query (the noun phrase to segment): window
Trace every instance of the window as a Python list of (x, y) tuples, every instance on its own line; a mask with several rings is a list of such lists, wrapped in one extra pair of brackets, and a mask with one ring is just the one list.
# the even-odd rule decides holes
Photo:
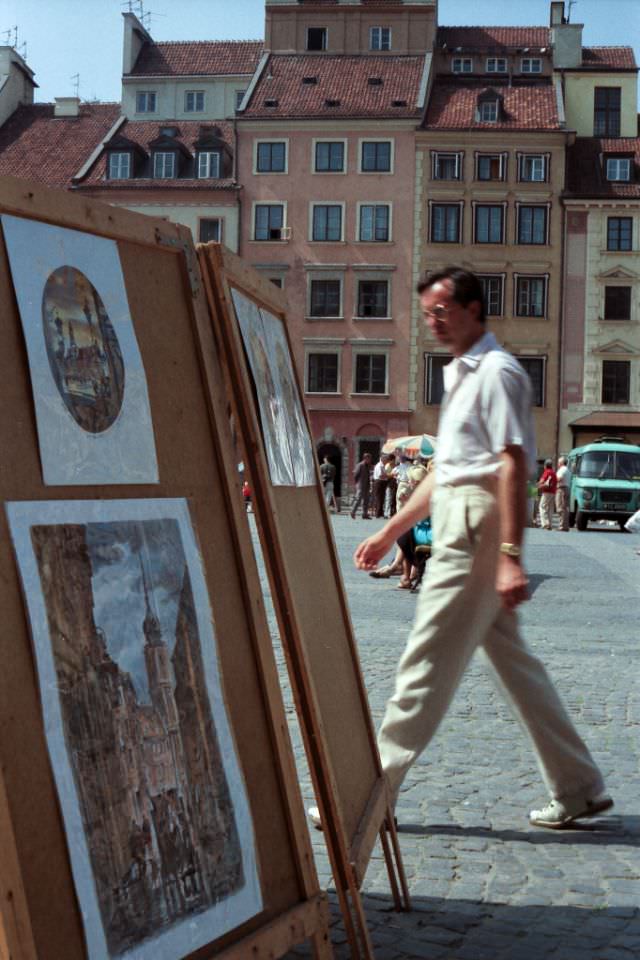
[(479, 102), (477, 118), (479, 122), (496, 122), (498, 118), (498, 100), (484, 100)]
[(319, 204), (314, 204), (312, 218), (312, 234), (311, 239), (314, 241), (342, 241), (342, 206), (338, 204), (327, 205)]
[(525, 74), (540, 74), (542, 71), (542, 63), (541, 58), (521, 58), (521, 72)]
[(631, 158), (612, 158), (610, 157), (606, 159), (606, 179), (609, 181), (619, 181), (628, 182), (631, 178)]
[(433, 354), (426, 354), (425, 359), (425, 403), (429, 405), (437, 405), (441, 404), (444, 393), (444, 388), (443, 369), (452, 359), (451, 355)]
[(462, 155), (459, 153), (432, 153), (432, 173), (433, 179), (442, 180), (457, 180), (461, 179)]
[(473, 60), (469, 57), (456, 57), (452, 59), (452, 73), (473, 73)]
[(366, 172), (391, 172), (391, 155), (392, 145), (391, 141), (367, 141), (362, 143), (361, 162), (361, 171)]
[(185, 92), (185, 101), (184, 106), (185, 112), (204, 112), (205, 93), (204, 90), (191, 90)]
[(284, 281), (283, 277), (270, 277), (269, 279), (272, 284), (281, 290), (284, 286)]
[(358, 284), (357, 316), (365, 318), (389, 318), (389, 282), (385, 280), (360, 280)]
[(611, 137), (620, 137), (621, 92), (621, 87), (596, 87), (594, 93), (594, 136)]
[(387, 27), (371, 27), (370, 32), (370, 50), (375, 51), (387, 51), (391, 49), (391, 28)]
[(199, 220), (199, 242), (205, 243), (208, 242), (221, 242), (222, 238), (222, 222), (221, 218), (208, 218)]
[(532, 405), (538, 407), (544, 407), (545, 381), (545, 358), (541, 357), (517, 357), (518, 361), (528, 374), (530, 379), (532, 391)]
[(604, 320), (622, 321), (630, 320), (631, 316), (631, 287), (615, 286), (605, 286)]
[(358, 239), (363, 242), (388, 242), (390, 238), (390, 204), (362, 204), (359, 209), (359, 228)]
[(476, 158), (476, 179), (480, 181), (501, 181), (505, 179), (506, 167), (506, 156), (503, 154), (478, 154)]
[(281, 141), (274, 142), (258, 142), (256, 153), (256, 172), (261, 173), (282, 173), (286, 172), (286, 143)]
[(246, 90), (242, 89), (243, 90), (235, 90), (235, 108), (237, 111), (240, 107), (245, 96)]
[(198, 151), (198, 179), (204, 179), (208, 178), (219, 179), (221, 174), (220, 151)]
[(547, 206), (532, 206), (518, 205), (518, 214), (517, 239), (518, 244), (547, 244), (547, 218), (548, 210)]
[(310, 279), (310, 301), (309, 308), (311, 317), (341, 317), (341, 281), (337, 279)]
[(502, 275), (479, 275), (479, 279), (482, 286), (485, 312), (486, 316), (501, 316), (503, 312), (503, 279)]
[(128, 179), (131, 174), (131, 154), (128, 152), (113, 152), (109, 154), (109, 171), (108, 175), (110, 179)]
[(138, 91), (136, 94), (136, 113), (152, 113), (156, 111), (156, 93), (149, 91)]
[(344, 172), (345, 166), (345, 145), (343, 141), (323, 141), (315, 143), (315, 172)]
[(460, 204), (434, 204), (431, 205), (431, 242), (438, 243), (459, 243), (461, 230), (461, 208)]
[(323, 51), (327, 49), (327, 29), (324, 27), (309, 27), (307, 30), (307, 44), (306, 49), (309, 51)]
[(154, 178), (159, 179), (169, 179), (175, 176), (176, 157), (175, 152), (165, 152), (159, 151), (154, 153)]
[(504, 207), (501, 205), (488, 205), (476, 204), (474, 209), (475, 217), (475, 230), (474, 243), (488, 243), (499, 244), (503, 243), (503, 233)]
[(607, 250), (614, 251), (632, 251), (632, 217), (609, 217), (607, 220)]
[(546, 277), (518, 276), (516, 280), (516, 315), (523, 317), (544, 317), (546, 305)]
[(486, 63), (486, 73), (506, 73), (507, 69), (507, 63), (506, 58), (487, 58)]
[(387, 389), (386, 379), (387, 367), (387, 358), (385, 354), (361, 354), (355, 356), (355, 386), (354, 393), (359, 394), (385, 394)]
[(628, 404), (630, 400), (630, 361), (602, 361), (602, 403), (613, 404)]
[(258, 241), (270, 241), (283, 239), (284, 209), (283, 204), (256, 204), (255, 209), (254, 234), (254, 239)]
[(547, 159), (545, 155), (529, 154), (519, 154), (518, 177), (521, 182), (545, 182), (547, 178)]
[(336, 353), (319, 352), (307, 354), (307, 392), (314, 393), (338, 393), (338, 385), (339, 355)]

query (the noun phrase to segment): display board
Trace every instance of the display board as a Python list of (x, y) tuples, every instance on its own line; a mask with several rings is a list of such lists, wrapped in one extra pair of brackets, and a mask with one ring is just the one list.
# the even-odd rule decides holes
[(190, 233), (184, 228), (6, 177), (0, 183), (0, 298), (4, 343), (1, 355), (0, 599), (3, 615), (0, 685), (0, 956), (20, 960), (137, 960), (220, 957), (226, 960), (281, 956), (298, 943), (310, 938), (316, 958), (330, 958), (327, 902), (318, 886), (259, 582), (239, 486), (222, 375)]
[(359, 931), (363, 956), (371, 951), (358, 893), (376, 838), (380, 837), (397, 906), (410, 904), (385, 780), (383, 775), (330, 522), (322, 493), (311, 436), (291, 355), (286, 326), (286, 300), (279, 290), (221, 245), (207, 244), (198, 249), (219, 349), (225, 356), (230, 395), (235, 401), (234, 415), (244, 442), (253, 500), (280, 630), (331, 860), (347, 923), (350, 910), (354, 910), (356, 928), (347, 926), (355, 950)]

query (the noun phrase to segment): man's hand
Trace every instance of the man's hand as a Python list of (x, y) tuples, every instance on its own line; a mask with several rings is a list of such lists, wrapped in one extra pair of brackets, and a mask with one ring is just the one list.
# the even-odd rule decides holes
[(390, 537), (386, 532), (386, 527), (382, 530), (363, 541), (357, 548), (354, 554), (354, 563), (357, 569), (369, 571), (375, 569), (380, 561), (388, 552), (394, 542), (393, 536)]
[(496, 579), (496, 590), (501, 599), (503, 607), (509, 611), (513, 611), (519, 604), (529, 600), (528, 580), (519, 558), (513, 558), (501, 553), (498, 563)]

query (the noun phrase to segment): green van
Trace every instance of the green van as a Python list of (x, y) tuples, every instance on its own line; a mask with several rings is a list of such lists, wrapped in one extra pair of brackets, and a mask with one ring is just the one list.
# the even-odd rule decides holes
[(586, 529), (589, 520), (607, 519), (617, 521), (621, 529), (632, 514), (640, 508), (640, 447), (621, 442), (601, 440), (573, 449), (568, 456), (568, 464), (572, 474), (570, 492), (570, 525), (582, 531)]

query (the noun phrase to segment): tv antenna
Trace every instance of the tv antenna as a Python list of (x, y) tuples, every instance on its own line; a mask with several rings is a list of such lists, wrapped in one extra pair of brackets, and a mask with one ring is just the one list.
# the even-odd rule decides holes
[(17, 25), (3, 32), (3, 35), (6, 39), (6, 45), (10, 46), (15, 49), (17, 49), (18, 41), (18, 27)]
[(77, 73), (69, 78), (74, 82), (74, 94), (76, 98), (79, 98), (80, 80), (80, 75), (81, 74)]
[(578, 0), (568, 0), (568, 4), (567, 21), (565, 22), (570, 23), (571, 21), (571, 15), (572, 7), (578, 3)]

